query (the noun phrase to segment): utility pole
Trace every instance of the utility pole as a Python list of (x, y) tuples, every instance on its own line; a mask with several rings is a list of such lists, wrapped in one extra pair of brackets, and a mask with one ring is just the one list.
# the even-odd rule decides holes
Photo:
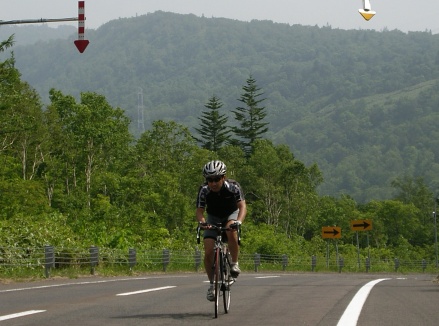
[(437, 212), (437, 207), (438, 199), (439, 195), (436, 195), (434, 199), (435, 202), (433, 215), (434, 221), (434, 226), (435, 244), (435, 264), (436, 270), (438, 267), (438, 252), (437, 233), (437, 215), (436, 210)]
[(137, 102), (138, 113), (137, 122), (138, 131), (142, 134), (145, 130), (144, 123), (144, 113), (143, 94), (143, 89), (139, 87), (138, 91)]

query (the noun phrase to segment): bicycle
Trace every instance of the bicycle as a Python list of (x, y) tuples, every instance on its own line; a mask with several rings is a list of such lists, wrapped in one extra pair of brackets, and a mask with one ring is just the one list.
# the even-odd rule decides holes
[[(238, 244), (240, 244), (240, 224), (233, 224), (229, 227), (223, 227), (221, 223), (214, 225), (206, 223), (199, 223), (197, 230), (197, 243), (200, 244), (200, 230), (204, 227), (209, 227), (209, 228), (217, 231), (214, 247), (214, 260), (212, 268), (214, 272), (214, 294), (215, 298), (214, 302), (215, 306), (215, 318), (218, 318), (219, 302), (222, 293), (223, 298), (224, 310), (226, 314), (229, 312), (230, 307), (231, 293), (230, 289), (235, 280), (230, 271), (232, 259), (226, 241), (223, 241), (223, 232), (231, 230), (237, 230), (238, 234)], [(225, 233), (224, 235), (226, 239)]]

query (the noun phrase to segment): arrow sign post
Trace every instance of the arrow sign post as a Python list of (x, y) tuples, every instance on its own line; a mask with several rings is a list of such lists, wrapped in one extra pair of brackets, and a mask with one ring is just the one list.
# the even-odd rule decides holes
[[(360, 257), (359, 238), (358, 233), (360, 231), (367, 231), (372, 230), (372, 220), (352, 220), (350, 224), (351, 225), (351, 229), (352, 231), (356, 231), (357, 249), (357, 258), (358, 268), (362, 267), (361, 266)], [(369, 261), (370, 263), (369, 240), (369, 235), (367, 232), (367, 239), (368, 255)]]
[[(325, 239), (337, 239), (341, 238), (341, 227), (337, 227), (336, 226), (332, 227), (322, 227), (322, 238)], [(328, 269), (329, 267), (329, 241), (327, 241), (327, 248), (326, 263)], [(338, 260), (338, 250), (337, 241), (336, 243), (336, 250), (337, 262)]]
[(78, 1), (78, 40), (75, 40), (74, 43), (80, 53), (84, 52), (89, 43), (89, 41), (85, 39), (85, 1)]

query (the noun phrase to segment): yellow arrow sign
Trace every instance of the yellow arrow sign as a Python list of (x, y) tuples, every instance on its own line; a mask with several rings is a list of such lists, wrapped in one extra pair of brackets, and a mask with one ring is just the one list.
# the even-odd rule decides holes
[(351, 230), (354, 231), (367, 231), (372, 230), (372, 220), (352, 220), (351, 223)]
[(341, 238), (341, 228), (339, 227), (322, 227), (322, 238), (326, 238), (335, 239)]
[(361, 9), (359, 9), (359, 12), (366, 21), (369, 21), (376, 13), (377, 12), (373, 11), (368, 10), (368, 11)]

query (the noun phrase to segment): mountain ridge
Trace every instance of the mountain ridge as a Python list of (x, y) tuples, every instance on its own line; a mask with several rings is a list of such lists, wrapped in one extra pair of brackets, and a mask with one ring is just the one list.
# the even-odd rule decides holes
[[(436, 175), (438, 160), (433, 133), (422, 120), (426, 113), (428, 121), (436, 118), (434, 110), (430, 109), (421, 114), (418, 106), (435, 107), (439, 57), (439, 37), (427, 32), (340, 30), (332, 28), (282, 24), (265, 21), (242, 22), (223, 18), (210, 18), (160, 12), (141, 16), (110, 21), (97, 29), (86, 31), (91, 43), (83, 55), (79, 55), (73, 45), (74, 35), (66, 40), (54, 40), (26, 46), (18, 46), (14, 49), (17, 65), (23, 76), (41, 95), (46, 104), (49, 88), (54, 87), (78, 97), (80, 92), (91, 91), (105, 95), (111, 104), (123, 108), (135, 123), (137, 119), (137, 96), (139, 91), (143, 91), (146, 125), (157, 119), (174, 120), (191, 128), (195, 126), (208, 98), (215, 94), (224, 102), (224, 109), (232, 124), (232, 111), (238, 104), (237, 100), (247, 77), (252, 74), (264, 94), (270, 131), (267, 136), (275, 142), (288, 144), (297, 158), (306, 162), (317, 162), (326, 177), (321, 193), (336, 196), (346, 193), (361, 201), (392, 197), (391, 180), (406, 174), (426, 177), (431, 187), (439, 187)], [(420, 124), (425, 129), (408, 140), (399, 130), (418, 128)], [(395, 152), (393, 160), (401, 162), (391, 170), (385, 156)], [(373, 156), (378, 162), (369, 168), (357, 160), (366, 160)], [(422, 152), (428, 157), (428, 162), (421, 161)], [(414, 147), (416, 155), (405, 155)], [(138, 136), (138, 131), (133, 123), (132, 132)]]

